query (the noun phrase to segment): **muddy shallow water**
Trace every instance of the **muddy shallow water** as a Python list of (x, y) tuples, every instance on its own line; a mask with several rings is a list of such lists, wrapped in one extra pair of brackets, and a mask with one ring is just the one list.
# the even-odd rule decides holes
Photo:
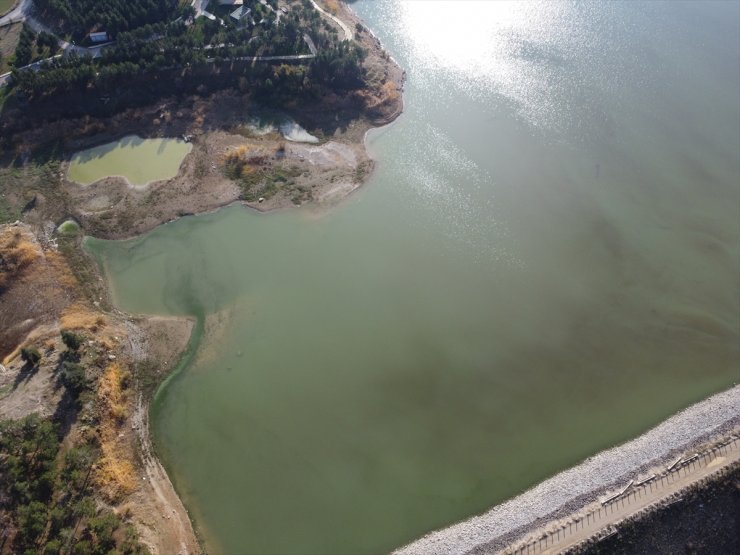
[(106, 177), (115, 176), (123, 177), (133, 186), (142, 187), (152, 182), (171, 178), (175, 176), (185, 156), (190, 152), (192, 145), (178, 139), (143, 139), (134, 135), (130, 135), (116, 141), (81, 151), (73, 155), (68, 170), (68, 179), (83, 185), (89, 185)]

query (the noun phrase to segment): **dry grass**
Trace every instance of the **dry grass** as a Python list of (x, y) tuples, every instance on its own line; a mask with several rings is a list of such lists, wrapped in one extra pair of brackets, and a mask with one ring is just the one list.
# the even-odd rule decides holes
[(95, 476), (96, 481), (105, 497), (110, 501), (115, 501), (134, 491), (137, 483), (135, 467), (131, 458), (131, 451), (121, 430), (129, 412), (129, 399), (128, 390), (125, 385), (128, 378), (128, 371), (115, 361), (107, 367), (99, 380), (97, 390), (98, 405), (100, 409), (100, 422), (98, 430), (100, 440), (101, 454)]
[(388, 80), (380, 87), (371, 91), (363, 91), (357, 94), (364, 103), (366, 108), (370, 110), (374, 110), (393, 106), (399, 101), (401, 94), (398, 89), (398, 84), (391, 80)]
[(28, 232), (16, 227), (7, 227), (0, 232), (0, 292), (10, 286), (12, 282), (22, 279), (33, 263), (43, 256), (40, 246), (33, 240), (33, 236)]
[(0, 357), (4, 357), (15, 349), (34, 328), (54, 322), (77, 294), (79, 288), (65, 260), (53, 250), (44, 251), (29, 228), (25, 226), (0, 226)]
[[(251, 145), (241, 145), (232, 150), (226, 152), (223, 157), (223, 163), (227, 170), (227, 174), (233, 179), (240, 177), (245, 178), (254, 172), (259, 166), (263, 166), (267, 161), (267, 155), (264, 149)], [(281, 147), (279, 145), (276, 150), (279, 152)], [(283, 144), (282, 148), (284, 152), (285, 147)]]
[(60, 321), (60, 328), (73, 331), (85, 330), (92, 332), (97, 332), (103, 329), (107, 324), (106, 318), (98, 312), (93, 311), (82, 303), (74, 303), (66, 308), (62, 313)]

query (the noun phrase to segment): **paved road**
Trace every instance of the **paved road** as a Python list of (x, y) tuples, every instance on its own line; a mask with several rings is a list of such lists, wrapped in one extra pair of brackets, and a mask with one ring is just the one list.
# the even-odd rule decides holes
[(36, 19), (32, 16), (27, 14), (24, 22), (35, 31), (38, 33), (43, 32), (54, 35), (57, 39), (60, 48), (65, 54), (74, 53), (80, 56), (86, 56), (99, 57), (101, 54), (101, 50), (105, 45), (100, 45), (92, 47), (88, 47), (78, 46), (61, 39), (55, 35), (52, 30)]
[[(230, 61), (246, 61), (250, 62), (273, 61), (288, 61), (307, 60), (316, 57), (312, 54), (303, 54), (299, 55), (268, 56), (239, 57), (229, 58)], [(207, 58), (206, 61), (211, 62), (215, 61), (215, 58)]]
[(0, 27), (14, 23), (23, 21), (37, 33), (44, 32), (53, 35), (57, 38), (60, 48), (66, 53), (74, 52), (79, 55), (91, 55), (94, 57), (100, 56), (100, 46), (89, 48), (78, 46), (58, 38), (53, 31), (31, 15), (32, 9), (32, 5), (31, 0), (20, 0), (14, 9), (0, 19)]
[(25, 18), (26, 10), (30, 4), (30, 0), (20, 0), (16, 6), (12, 10), (2, 17), (0, 19), (0, 27), (2, 27), (16, 22), (21, 21)]

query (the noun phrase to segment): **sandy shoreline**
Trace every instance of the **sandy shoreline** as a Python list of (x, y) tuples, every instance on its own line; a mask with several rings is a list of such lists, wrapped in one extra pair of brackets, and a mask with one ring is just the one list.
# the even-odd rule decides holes
[(548, 522), (569, 515), (608, 492), (624, 486), (629, 480), (655, 466), (676, 458), (679, 454), (707, 441), (714, 436), (729, 431), (740, 423), (740, 384), (685, 409), (635, 439), (597, 454), (577, 466), (559, 473), (522, 494), (491, 509), (483, 514), (431, 533), (395, 551), (395, 555), (464, 555), (497, 551)]

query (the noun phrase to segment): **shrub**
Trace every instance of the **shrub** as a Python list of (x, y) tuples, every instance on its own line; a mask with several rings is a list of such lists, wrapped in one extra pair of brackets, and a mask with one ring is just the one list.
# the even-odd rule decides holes
[(66, 330), (62, 330), (61, 334), (62, 340), (69, 350), (77, 352), (82, 344), (82, 337), (70, 331)]
[(87, 385), (87, 380), (84, 368), (80, 364), (68, 361), (63, 363), (63, 368), (61, 376), (61, 380), (64, 386), (75, 396), (79, 395)]
[(41, 358), (41, 355), (37, 348), (33, 347), (30, 348), (24, 347), (21, 350), (21, 357), (23, 361), (34, 366), (38, 364)]
[(115, 541), (113, 538), (113, 534), (120, 525), (120, 521), (116, 515), (110, 511), (102, 515), (92, 518), (89, 522), (89, 528), (95, 538), (99, 548), (105, 552), (115, 547)]

